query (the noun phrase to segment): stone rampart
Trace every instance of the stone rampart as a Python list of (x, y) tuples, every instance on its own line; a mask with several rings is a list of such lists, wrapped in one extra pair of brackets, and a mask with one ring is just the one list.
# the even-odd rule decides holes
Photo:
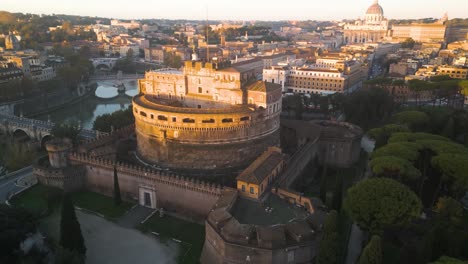
[(121, 193), (123, 198), (129, 200), (139, 200), (139, 194), (140, 188), (147, 188), (155, 191), (156, 201), (156, 207), (161, 208), (181, 214), (198, 220), (205, 219), (223, 191), (226, 187), (206, 182), (191, 178), (183, 177), (169, 172), (151, 169), (144, 167), (119, 163), (115, 163), (110, 160), (94, 158), (84, 154), (74, 153), (70, 153), (69, 158), (71, 164), (84, 166), (86, 171), (84, 182), (84, 187), (89, 190), (111, 196), (113, 191), (114, 165), (116, 167)]

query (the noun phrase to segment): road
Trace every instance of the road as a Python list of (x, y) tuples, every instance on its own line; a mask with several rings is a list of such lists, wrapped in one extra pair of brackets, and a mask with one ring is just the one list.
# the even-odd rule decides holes
[(30, 166), (9, 174), (4, 178), (0, 180), (0, 203), (4, 203), (8, 198), (9, 195), (13, 193), (17, 192), (25, 188), (26, 187), (20, 187), (15, 185), (15, 182), (19, 179), (28, 176), (32, 175), (32, 171), (33, 171), (32, 167)]

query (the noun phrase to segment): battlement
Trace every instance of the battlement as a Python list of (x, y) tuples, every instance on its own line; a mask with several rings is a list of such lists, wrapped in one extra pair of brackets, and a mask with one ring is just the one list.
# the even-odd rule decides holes
[(193, 70), (198, 71), (202, 69), (217, 70), (221, 70), (225, 68), (231, 67), (231, 62), (229, 61), (210, 62), (192, 61), (185, 61), (184, 64), (184, 70)]
[(95, 158), (85, 154), (75, 153), (69, 153), (69, 159), (73, 165), (81, 165), (96, 166), (110, 170), (116, 168), (118, 172), (137, 178), (146, 179), (164, 184), (173, 185), (185, 189), (190, 189), (194, 191), (206, 193), (217, 196), (220, 196), (224, 188), (223, 186), (203, 181), (196, 179), (178, 175), (174, 173), (170, 172), (151, 169), (146, 167), (128, 164), (121, 162), (116, 162), (107, 159)]
[(99, 146), (105, 145), (113, 141), (117, 138), (125, 136), (127, 136), (132, 133), (133, 133), (135, 128), (135, 124), (133, 124), (126, 127), (121, 128), (110, 133), (100, 132), (101, 133), (99, 137), (88, 140), (83, 143), (79, 146), (79, 152), (87, 152)]

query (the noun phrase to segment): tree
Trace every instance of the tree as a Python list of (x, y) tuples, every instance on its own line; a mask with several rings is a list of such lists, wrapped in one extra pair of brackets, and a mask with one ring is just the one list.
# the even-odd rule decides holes
[(379, 88), (372, 88), (370, 89), (362, 89), (353, 93), (345, 98), (345, 100), (343, 104), (344, 112), (347, 121), (360, 126), (365, 130), (381, 123), (388, 119), (391, 115), (394, 108), (394, 104), (392, 96), (390, 96), (386, 90)]
[(402, 132), (407, 132), (407, 133), (411, 132), (407, 126), (394, 124), (389, 124), (382, 127), (371, 129), (368, 133), (369, 136), (376, 141), (375, 145), (375, 149), (377, 149), (381, 147), (386, 144), (393, 133)]
[(134, 54), (134, 52), (132, 48), (128, 49), (128, 50), (126, 54), (126, 59), (129, 60), (133, 60)]
[(454, 118), (452, 117), (450, 117), (447, 122), (444, 128), (441, 133), (442, 136), (449, 138), (454, 138), (455, 134), (455, 125)]
[(73, 141), (71, 142), (76, 142), (78, 138), (78, 136), (81, 130), (78, 125), (79, 124), (73, 123), (61, 123), (63, 124), (56, 123), (52, 128), (51, 133), (54, 137), (59, 138), (63, 138), (61, 139), (67, 138), (71, 140)]
[(113, 189), (114, 204), (117, 206), (121, 205), (122, 202), (121, 197), (120, 189), (118, 180), (117, 169), (115, 165), (114, 167), (114, 191)]
[(93, 129), (103, 132), (111, 132), (111, 128), (117, 129), (125, 127), (130, 125), (135, 122), (131, 105), (126, 109), (117, 111), (111, 114), (107, 114), (101, 115), (97, 117), (93, 124)]
[(398, 142), (394, 143), (390, 143), (380, 148), (375, 150), (372, 154), (372, 159), (385, 156), (393, 156), (397, 157), (411, 161), (416, 161), (419, 157), (419, 150), (420, 146), (416, 143), (410, 142)]
[(379, 236), (374, 235), (364, 249), (359, 259), (358, 264), (378, 264), (382, 263), (382, 251), (381, 240)]
[(407, 38), (406, 40), (401, 43), (401, 47), (403, 48), (407, 48), (412, 49), (414, 46), (416, 42), (411, 38)]
[(408, 160), (394, 156), (383, 156), (373, 159), (369, 164), (371, 168), (374, 175), (392, 178), (399, 181), (404, 181), (402, 180), (410, 181), (418, 180), (421, 176), (421, 172), (412, 165)]
[(21, 208), (10, 207), (4, 204), (0, 204), (0, 263), (17, 263), (20, 256), (20, 244), (27, 236), (27, 235), (36, 231), (36, 224), (33, 215)]
[(425, 130), (430, 120), (428, 115), (426, 113), (419, 111), (402, 111), (404, 112), (397, 113), (394, 117), (395, 121), (400, 124), (404, 124), (408, 126), (411, 130), (415, 132), (419, 132)]
[(80, 225), (77, 219), (75, 211), (74, 206), (71, 199), (70, 194), (65, 194), (64, 197), (62, 207), (60, 227), (60, 245), (65, 249), (72, 251), (76, 251), (80, 254), (85, 255), (86, 253), (86, 248), (82, 234)]
[(55, 259), (55, 263), (58, 264), (85, 264), (84, 257), (76, 251), (74, 251), (62, 248), (59, 248), (56, 253)]
[(338, 213), (333, 209), (329, 214), (326, 220), (323, 231), (323, 235), (322, 239), (320, 243), (319, 251), (316, 260), (316, 264), (332, 264), (337, 263), (338, 249)]
[(164, 52), (164, 64), (168, 67), (175, 68), (179, 69), (182, 65), (182, 60), (180, 56), (176, 55), (176, 53), (174, 52)]
[(432, 264), (465, 264), (468, 262), (461, 260), (445, 256), (441, 256), (437, 261), (429, 263)]
[(371, 178), (360, 182), (349, 189), (348, 194), (344, 202), (344, 208), (350, 216), (360, 227), (373, 233), (379, 233), (386, 227), (402, 225), (407, 224), (415, 218), (419, 216), (422, 208), (421, 202), (414, 192), (404, 185), (392, 179), (384, 178)]
[(450, 183), (450, 188), (456, 198), (461, 198), (464, 194), (468, 188), (468, 155), (464, 154), (457, 154), (443, 153), (433, 158), (431, 163), (433, 167), (438, 169), (442, 173), (442, 177), (441, 181), (446, 183)]

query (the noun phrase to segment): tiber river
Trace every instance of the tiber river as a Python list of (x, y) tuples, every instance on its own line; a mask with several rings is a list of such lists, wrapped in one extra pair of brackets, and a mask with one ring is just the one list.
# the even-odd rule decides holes
[(137, 88), (137, 80), (127, 80), (123, 81), (126, 89), (125, 95), (124, 93), (119, 94), (116, 87), (113, 86), (118, 82), (111, 80), (97, 81), (98, 87), (94, 96), (92, 95), (82, 101), (46, 114), (35, 117), (35, 119), (46, 120), (50, 119), (53, 122), (65, 122), (69, 121), (76, 122), (80, 122), (82, 127), (86, 129), (92, 129), (94, 120), (99, 116), (105, 114), (128, 108), (132, 101), (132, 97), (138, 93)]

